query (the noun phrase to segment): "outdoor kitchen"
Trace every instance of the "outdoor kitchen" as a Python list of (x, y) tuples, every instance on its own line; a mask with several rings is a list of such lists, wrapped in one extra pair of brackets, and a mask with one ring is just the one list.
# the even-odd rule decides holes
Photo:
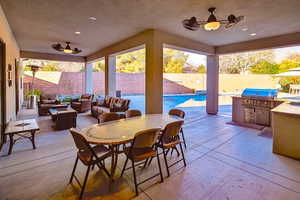
[(273, 152), (279, 154), (297, 159), (300, 159), (300, 144), (299, 146), (300, 136), (299, 132), (300, 128), (300, 102), (298, 101), (277, 98), (278, 90), (274, 89), (258, 89), (246, 88), (241, 95), (232, 97), (232, 121), (228, 123), (235, 125), (242, 126), (261, 130), (261, 134), (270, 133), (268, 136), (273, 138)]
[(234, 96), (232, 99), (233, 102), (232, 107), (232, 123), (239, 125), (262, 130), (265, 127), (271, 127), (272, 122), (271, 121), (271, 110), (281, 104), (284, 100), (277, 99), (277, 89), (258, 89), (246, 88), (240, 96)]

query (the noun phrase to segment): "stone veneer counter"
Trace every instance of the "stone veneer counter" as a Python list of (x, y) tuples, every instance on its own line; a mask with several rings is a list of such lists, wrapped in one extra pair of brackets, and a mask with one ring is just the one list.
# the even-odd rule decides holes
[(276, 153), (297, 159), (300, 159), (300, 103), (290, 103), (286, 102), (278, 106), (272, 110), (272, 118), (273, 140), (273, 152)]

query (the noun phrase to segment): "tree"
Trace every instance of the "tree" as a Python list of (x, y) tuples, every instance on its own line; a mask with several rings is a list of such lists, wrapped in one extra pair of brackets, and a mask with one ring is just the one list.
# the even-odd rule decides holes
[(139, 50), (127, 53), (117, 56), (116, 70), (117, 72), (132, 73), (144, 73), (145, 71), (145, 49), (140, 49), (142, 50)]
[(206, 73), (206, 67), (202, 64), (198, 66), (198, 73)]
[(261, 61), (256, 64), (250, 68), (250, 71), (255, 74), (277, 74), (279, 71), (279, 65), (275, 63), (271, 63), (267, 61), (263, 60), (264, 61)]
[(223, 73), (239, 73), (248, 71), (251, 67), (262, 61), (266, 61), (272, 63), (274, 60), (275, 56), (273, 50), (265, 50), (263, 51), (254, 51), (243, 53), (237, 53), (233, 54), (223, 55), (219, 57), (220, 68), (220, 72)]
[(93, 72), (105, 72), (105, 65), (104, 61), (99, 61), (95, 63), (93, 68)]
[(164, 59), (163, 72), (166, 73), (182, 73), (183, 71), (184, 64), (185, 64), (189, 56), (182, 51), (166, 48), (164, 50)]
[(293, 53), (295, 54), (291, 54), (285, 59), (298, 63), (300, 63), (300, 54), (298, 53)]
[(43, 66), (41, 69), (41, 71), (59, 71), (59, 68), (57, 66), (53, 65), (45, 65), (47, 66)]
[(300, 63), (295, 62), (288, 60), (284, 60), (280, 63), (279, 68), (278, 74), (279, 73), (280, 73), (288, 71), (290, 69), (300, 67)]

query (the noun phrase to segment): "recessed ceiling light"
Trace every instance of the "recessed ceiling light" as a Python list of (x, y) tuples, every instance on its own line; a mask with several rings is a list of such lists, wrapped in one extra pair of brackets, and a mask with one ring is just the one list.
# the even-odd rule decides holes
[(249, 29), (245, 27), (246, 28), (242, 28), (242, 31), (247, 31)]
[(78, 35), (82, 32), (76, 31), (75, 34)]
[(252, 36), (256, 36), (258, 34), (254, 33), (252, 33), (248, 35)]
[(95, 21), (96, 19), (96, 17), (89, 17), (89, 19)]

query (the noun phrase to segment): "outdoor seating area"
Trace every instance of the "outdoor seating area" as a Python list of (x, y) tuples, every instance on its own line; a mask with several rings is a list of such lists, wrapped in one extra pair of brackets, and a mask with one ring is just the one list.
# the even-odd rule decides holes
[[(131, 159), (127, 163), (126, 170), (122, 173), (127, 157), (126, 153), (119, 153), (113, 181), (111, 179), (112, 154), (109, 148), (104, 149), (105, 145), (99, 145), (95, 146), (99, 162), (93, 168), (91, 164), (82, 199), (95, 199), (100, 198), (109, 199), (179, 199), (194, 198), (196, 191), (199, 199), (211, 198), (216, 199), (228, 198), (233, 199), (241, 195), (249, 199), (257, 198), (274, 199), (298, 199), (297, 187), (299, 188), (299, 161), (271, 153), (272, 139), (267, 135), (259, 135), (259, 130), (252, 129), (225, 124), (232, 119), (228, 116), (210, 116), (198, 111), (185, 113), (187, 118), (183, 126), (187, 147), (183, 149), (186, 162), (186, 168), (180, 158), (175, 151), (170, 150), (166, 155), (168, 166), (178, 161), (180, 162), (169, 168), (170, 178), (168, 174), (161, 148), (158, 149), (163, 183), (161, 179), (157, 157), (153, 157), (152, 162), (148, 161), (148, 165), (144, 169), (144, 163), (135, 167), (136, 178), (137, 184), (148, 178), (158, 174), (158, 176), (138, 186), (138, 196), (136, 196), (134, 177)], [(36, 136), (36, 149), (32, 151), (31, 140), (25, 140), (15, 143), (13, 153), (8, 157), (0, 157), (1, 171), (0, 193), (6, 198), (11, 199), (78, 199), (81, 193), (81, 188), (78, 184), (75, 177), (72, 178), (72, 184), (69, 184), (77, 155), (78, 149), (69, 130), (59, 131), (52, 129), (48, 131), (43, 122), (49, 116), (42, 116), (37, 120), (41, 130)], [(78, 115), (77, 126), (76, 130), (81, 134), (97, 124), (97, 120), (84, 113)], [(84, 182), (89, 163), (84, 163), (78, 160), (76, 169), (74, 173), (82, 186)], [(94, 143), (101, 144), (109, 138), (116, 140), (109, 135), (104, 138), (89, 137)], [(27, 118), (29, 113), (23, 111), (18, 118)], [(95, 127), (103, 129), (107, 126), (114, 126), (118, 121), (103, 126)], [(129, 142), (126, 146), (127, 152), (133, 147)], [(7, 154), (7, 145), (4, 150), (1, 154)], [(38, 182), (40, 186), (32, 185), (31, 182)], [(132, 120), (139, 120), (141, 117), (133, 117)], [(103, 158), (107, 172), (103, 169)], [(92, 130), (91, 135), (98, 134)], [(133, 138), (136, 133), (130, 132)], [(4, 187), (8, 185), (14, 185), (14, 187)], [(122, 144), (118, 150), (123, 150)], [(230, 190), (233, 186), (237, 190)], [(133, 127), (136, 131), (139, 127)]]
[(229, 0), (225, 2), (217, 1), (170, 0), (158, 1), (124, 1), (120, 0), (100, 1), (95, 0), (85, 1), (22, 1), (0, 0), (0, 200), (190, 200), (300, 200), (300, 11), (300, 0), (254, 1)]

